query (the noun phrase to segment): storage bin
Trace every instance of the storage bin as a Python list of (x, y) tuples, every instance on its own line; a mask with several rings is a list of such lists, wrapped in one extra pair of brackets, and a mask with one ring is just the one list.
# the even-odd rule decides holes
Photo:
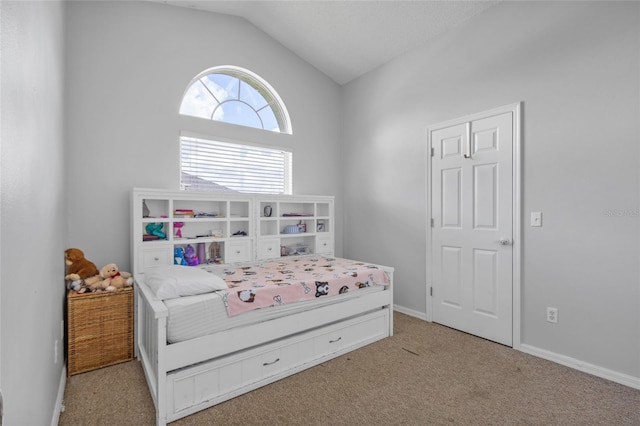
[(67, 293), (67, 372), (68, 376), (131, 360), (134, 358), (133, 338), (134, 334), (133, 328), (134, 308), (133, 302), (134, 294), (133, 287), (127, 287), (114, 292), (89, 293), (79, 294), (73, 291)]

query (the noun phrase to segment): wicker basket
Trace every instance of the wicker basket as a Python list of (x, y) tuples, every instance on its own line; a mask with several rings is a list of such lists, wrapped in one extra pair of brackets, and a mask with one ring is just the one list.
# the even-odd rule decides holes
[(127, 361), (134, 359), (133, 340), (133, 321), (134, 315), (133, 300), (134, 294), (132, 286), (115, 292), (86, 293), (81, 295), (71, 290), (67, 296), (67, 313), (68, 353), (67, 372), (68, 376)]

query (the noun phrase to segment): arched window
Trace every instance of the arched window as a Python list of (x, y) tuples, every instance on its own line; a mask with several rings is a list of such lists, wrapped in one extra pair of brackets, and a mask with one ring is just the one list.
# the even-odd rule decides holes
[[(265, 193), (270, 194), (291, 194), (293, 154), (290, 150), (263, 146), (254, 142), (243, 143), (221, 140), (215, 135), (196, 137), (187, 130), (180, 137), (181, 188), (186, 190)], [(191, 81), (182, 99), (180, 114), (197, 117), (292, 135), (292, 127), (286, 107), (276, 92), (267, 82), (248, 70), (233, 66), (220, 66), (203, 71)]]
[(220, 66), (205, 71), (194, 78), (185, 92), (180, 109), (180, 114), (198, 117), (282, 133), (291, 134), (292, 130), (288, 112), (283, 102), (273, 88), (265, 81), (255, 74), (243, 68), (231, 66)]

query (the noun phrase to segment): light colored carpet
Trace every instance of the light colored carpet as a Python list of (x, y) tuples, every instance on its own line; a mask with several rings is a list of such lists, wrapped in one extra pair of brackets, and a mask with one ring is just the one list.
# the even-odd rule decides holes
[[(442, 425), (446, 424), (479, 425), (640, 425), (640, 391), (516, 351), (510, 348), (441, 326), (397, 313), (393, 316), (396, 335), (177, 421), (171, 425)], [(133, 361), (74, 376), (68, 379), (64, 399), (65, 410), (60, 417), (60, 426), (77, 425), (154, 425), (154, 409), (140, 363)]]

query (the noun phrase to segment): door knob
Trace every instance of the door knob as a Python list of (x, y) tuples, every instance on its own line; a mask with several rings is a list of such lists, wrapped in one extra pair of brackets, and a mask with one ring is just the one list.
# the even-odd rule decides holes
[(511, 239), (510, 239), (503, 238), (498, 241), (500, 245), (507, 246), (512, 244), (512, 243)]

